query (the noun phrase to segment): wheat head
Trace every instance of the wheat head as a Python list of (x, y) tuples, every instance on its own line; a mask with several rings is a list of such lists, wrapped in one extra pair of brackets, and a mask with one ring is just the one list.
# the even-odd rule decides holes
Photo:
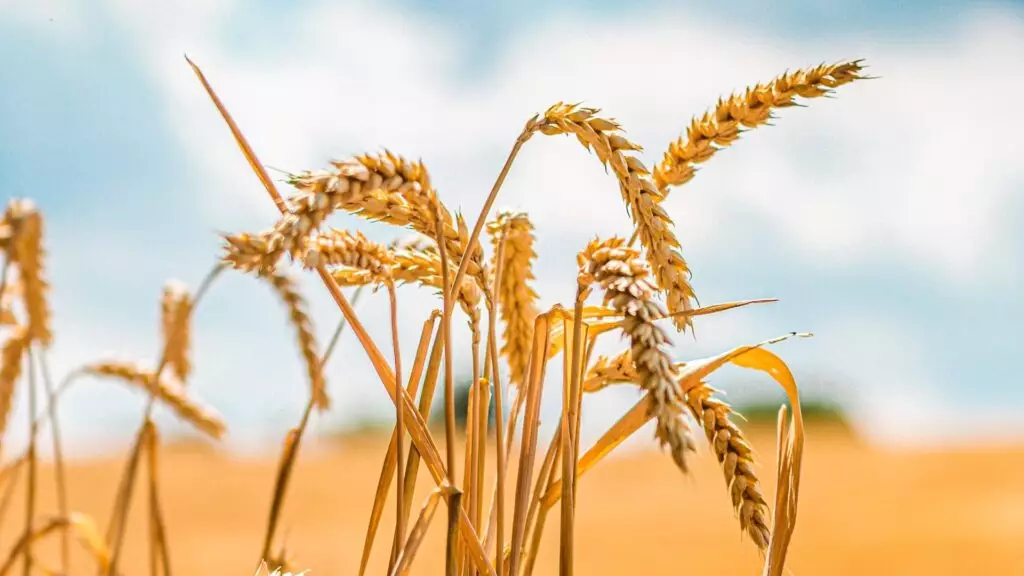
[(666, 333), (654, 322), (664, 317), (664, 312), (654, 298), (656, 291), (649, 267), (635, 249), (628, 247), (621, 238), (613, 238), (605, 241), (593, 240), (578, 256), (580, 289), (585, 292), (596, 282), (604, 291), (604, 302), (623, 315), (622, 329), (630, 341), (631, 358), (641, 387), (653, 394), (652, 414), (656, 421), (656, 435), (663, 446), (667, 445), (676, 464), (683, 472), (687, 471), (686, 453), (695, 449), (682, 407), (684, 403), (683, 393), (678, 384), (671, 360), (665, 350), (671, 344)]
[(685, 136), (670, 144), (661, 162), (654, 169), (653, 178), (663, 200), (671, 186), (681, 186), (693, 178), (697, 165), (710, 159), (717, 151), (730, 145), (738, 139), (743, 129), (751, 129), (768, 123), (773, 117), (773, 110), (794, 106), (796, 96), (808, 99), (829, 95), (838, 86), (863, 78), (861, 60), (830, 65), (822, 65), (783, 74), (764, 85), (760, 83), (725, 99), (720, 99), (714, 109), (705, 113), (702, 117), (693, 119)]
[(30, 337), (27, 327), (17, 326), (11, 332), (0, 351), (0, 439), (5, 432), (14, 394), (16, 383), (21, 374), (23, 356), (30, 343)]
[[(436, 247), (425, 242), (418, 241), (402, 243), (402, 247), (391, 250), (389, 254), (390, 262), (388, 273), (389, 277), (402, 284), (415, 284), (440, 290), (442, 286), (442, 263)], [(479, 320), (479, 307), (483, 294), (475, 280), (467, 278), (463, 280), (458, 300), (460, 306), (472, 323)], [(332, 277), (339, 286), (357, 286), (375, 283), (375, 275), (363, 269), (348, 267), (340, 267), (331, 270)], [(449, 264), (449, 275), (454, 275), (456, 270)]]
[(299, 291), (295, 282), (291, 277), (279, 272), (275, 272), (265, 277), (272, 288), (288, 309), (289, 318), (296, 331), (299, 348), (307, 368), (307, 372), (315, 405), (322, 410), (330, 408), (330, 400), (326, 391), (326, 385), (321, 368), (317, 342), (313, 328), (312, 322), (307, 312), (307, 303)]
[(221, 438), (226, 430), (224, 422), (216, 411), (189, 398), (180, 384), (168, 379), (155, 380), (153, 371), (132, 362), (106, 361), (86, 365), (81, 373), (118, 379), (146, 391), (166, 404), (181, 418), (215, 439)]
[[(547, 110), (538, 129), (545, 134), (574, 134), (585, 148), (594, 152), (605, 167), (610, 166), (618, 180), (621, 194), (635, 225), (649, 263), (660, 288), (664, 291), (669, 312), (674, 313), (692, 309), (695, 296), (689, 280), (690, 271), (679, 250), (680, 244), (672, 228), (672, 221), (660, 205), (661, 194), (649, 176), (649, 172), (639, 158), (632, 154), (642, 149), (624, 137), (618, 122), (598, 116), (599, 110), (570, 104), (558, 103)], [(687, 315), (673, 316), (673, 322), (680, 331), (691, 323)]]
[(191, 363), (189, 358), (191, 334), (190, 321), (192, 305), (192, 298), (190, 292), (184, 284), (176, 281), (170, 281), (164, 285), (161, 301), (161, 325), (167, 365), (176, 378), (184, 385), (191, 372)]
[[(501, 285), (497, 287), (497, 297), (502, 320), (505, 324), (501, 352), (508, 360), (510, 371), (510, 383), (520, 385), (525, 377), (532, 345), (534, 320), (537, 314), (538, 295), (530, 284), (534, 279), (532, 267), (537, 255), (534, 249), (533, 225), (525, 213), (500, 212), (494, 221), (488, 222), (487, 227), (494, 249), (492, 270), (501, 265)], [(502, 263), (497, 262), (499, 246), (504, 241)]]
[(53, 338), (50, 326), (50, 313), (46, 295), (49, 290), (49, 285), (44, 276), (45, 270), (43, 262), (44, 252), (42, 247), (43, 219), (31, 201), (23, 199), (14, 199), (8, 204), (4, 219), (10, 225), (14, 232), (9, 252), (20, 273), (21, 287), (27, 319), (27, 326), (30, 338), (44, 346), (49, 346)]
[(762, 551), (766, 549), (770, 534), (767, 503), (760, 489), (760, 482), (756, 474), (753, 450), (746, 441), (743, 433), (730, 418), (732, 411), (728, 404), (713, 397), (715, 390), (703, 382), (686, 391), (686, 401), (692, 413), (704, 430), (710, 445), (722, 467), (733, 505), (738, 515), (741, 527)]
[[(412, 229), (431, 238), (436, 236), (437, 220), (440, 215), (446, 251), (450, 259), (457, 263), (468, 254), (469, 231), (460, 213), (453, 218), (432, 187), (426, 167), (420, 162), (412, 162), (390, 152), (378, 155), (362, 155), (343, 161), (333, 162), (334, 170), (302, 173), (292, 176), (289, 182), (300, 191), (288, 201), (293, 207), (292, 213), (284, 217), (275, 230), (284, 236), (289, 230), (300, 231), (314, 228), (333, 210), (340, 209), (370, 220)], [(469, 255), (468, 274), (477, 279), (481, 291), (487, 291), (489, 271), (478, 244)], [(282, 242), (286, 251), (290, 246), (286, 240)]]
[(605, 356), (599, 356), (592, 366), (588, 369), (583, 382), (583, 392), (588, 393), (593, 393), (617, 383), (638, 383), (639, 377), (632, 359), (632, 350), (626, 350), (612, 358)]

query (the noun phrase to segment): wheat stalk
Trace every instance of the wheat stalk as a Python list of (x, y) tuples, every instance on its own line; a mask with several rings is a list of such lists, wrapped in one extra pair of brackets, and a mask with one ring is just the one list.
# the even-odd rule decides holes
[(687, 471), (686, 453), (695, 449), (681, 407), (684, 402), (683, 393), (678, 385), (672, 363), (664, 349), (671, 344), (665, 332), (653, 322), (664, 317), (664, 312), (654, 299), (656, 292), (647, 263), (619, 237), (603, 241), (594, 240), (578, 255), (580, 288), (584, 295), (591, 285), (597, 283), (604, 291), (604, 302), (623, 315), (622, 330), (630, 338), (631, 356), (641, 388), (652, 393), (654, 400), (651, 410), (657, 421), (656, 435), (663, 446), (667, 445), (676, 464), (683, 472)]
[(115, 378), (142, 389), (165, 403), (180, 417), (211, 437), (219, 439), (227, 429), (220, 416), (212, 409), (189, 398), (179, 383), (166, 379), (155, 381), (153, 372), (133, 362), (105, 361), (87, 365), (81, 370), (84, 374)]
[[(526, 374), (533, 335), (533, 325), (537, 312), (536, 302), (539, 297), (530, 284), (533, 279), (532, 265), (537, 256), (534, 247), (533, 226), (525, 213), (501, 212), (494, 221), (486, 224), (494, 249), (494, 269), (501, 267), (502, 271), (500, 284), (496, 289), (502, 319), (505, 324), (501, 352), (508, 360), (511, 384), (521, 385)], [(497, 262), (499, 245), (504, 241), (504, 250), (501, 263)]]
[[(660, 205), (661, 195), (651, 179), (645, 166), (633, 153), (642, 149), (622, 135), (620, 125), (613, 120), (598, 116), (600, 110), (571, 104), (558, 103), (547, 110), (539, 129), (543, 134), (574, 134), (585, 148), (594, 152), (605, 167), (610, 166), (618, 180), (621, 194), (635, 225), (658, 286), (664, 291), (669, 312), (673, 314), (688, 311), (693, 307), (695, 296), (689, 281), (690, 270), (679, 251), (680, 245), (672, 228), (672, 221)], [(673, 322), (680, 331), (690, 324), (689, 317), (684, 314), (673, 317)]]
[(834, 88), (863, 78), (861, 60), (828, 65), (822, 65), (783, 74), (767, 83), (760, 83), (718, 101), (714, 109), (697, 118), (693, 118), (685, 136), (670, 144), (661, 162), (654, 168), (653, 179), (664, 200), (671, 186), (681, 186), (693, 178), (698, 164), (705, 162), (717, 152), (736, 141), (744, 129), (751, 129), (767, 124), (774, 116), (774, 110), (796, 105), (795, 97), (809, 99), (830, 95)]

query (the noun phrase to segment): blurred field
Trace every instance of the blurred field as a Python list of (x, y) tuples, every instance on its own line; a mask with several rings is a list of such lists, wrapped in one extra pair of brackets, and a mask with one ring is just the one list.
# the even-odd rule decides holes
[[(799, 517), (789, 567), (793, 574), (861, 575), (866, 574), (994, 575), (1024, 574), (1024, 447), (928, 452), (889, 452), (866, 446), (838, 427), (819, 425), (810, 430)], [(760, 574), (759, 563), (750, 543), (740, 539), (720, 473), (712, 458), (703, 449), (690, 478), (680, 477), (668, 457), (652, 451), (625, 453), (605, 462), (584, 478), (579, 496), (577, 574)], [(167, 516), (174, 573), (190, 575), (250, 575), (261, 544), (277, 456), (256, 459), (231, 458), (203, 447), (181, 445), (166, 449), (161, 464), (161, 491)], [(386, 438), (377, 436), (323, 441), (301, 459), (289, 497), (285, 521), (289, 550), (300, 567), (310, 568), (313, 575), (355, 574)], [(105, 521), (123, 463), (119, 459), (74, 463), (69, 469), (72, 506)], [(148, 574), (144, 492), (137, 492), (124, 568), (125, 574)], [(441, 574), (443, 513), (439, 513), (413, 573)], [(557, 508), (549, 518), (537, 573), (557, 573)], [(753, 430), (754, 444), (763, 456), (762, 476), (769, 476), (774, 438), (770, 429)], [(380, 535), (369, 574), (383, 574), (391, 528), (389, 516)], [(22, 520), (20, 499), (8, 511), (1, 539), (6, 550)], [(44, 510), (54, 510), (50, 467), (42, 471)], [(78, 573), (89, 565), (76, 548)], [(419, 492), (413, 510), (423, 501)]]

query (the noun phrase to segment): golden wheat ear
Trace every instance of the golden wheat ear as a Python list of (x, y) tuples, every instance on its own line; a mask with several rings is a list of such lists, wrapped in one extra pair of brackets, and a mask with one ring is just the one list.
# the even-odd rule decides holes
[(191, 332), (190, 323), (191, 311), (193, 304), (192, 297), (185, 285), (175, 281), (170, 281), (165, 285), (161, 300), (161, 326), (167, 365), (173, 374), (182, 384), (186, 384), (191, 372), (190, 349)]
[[(502, 270), (496, 298), (500, 307), (501, 318), (505, 325), (500, 353), (507, 358), (510, 370), (510, 384), (521, 385), (525, 377), (533, 336), (533, 325), (537, 312), (536, 303), (539, 297), (530, 284), (534, 279), (532, 268), (536, 255), (534, 248), (533, 226), (526, 214), (521, 213), (501, 212), (495, 220), (486, 225), (494, 247), (492, 268)], [(501, 254), (502, 261), (498, 262), (499, 248), (503, 241), (504, 245)]]
[(44, 221), (42, 215), (30, 200), (22, 199), (14, 199), (8, 205), (4, 217), (4, 221), (13, 233), (8, 253), (12, 263), (18, 266), (22, 297), (27, 318), (27, 326), (30, 338), (44, 346), (49, 346), (52, 341), (51, 320), (47, 296), (49, 285), (45, 278), (44, 253), (42, 242)]
[(153, 371), (149, 370), (131, 362), (111, 361), (104, 361), (86, 365), (81, 372), (85, 374), (117, 379), (143, 390), (161, 401), (178, 415), (183, 420), (189, 423), (197, 429), (215, 439), (221, 438), (226, 431), (226, 427), (220, 415), (211, 408), (203, 405), (188, 397), (179, 383), (167, 379), (155, 380)]
[[(690, 281), (690, 270), (680, 251), (680, 244), (674, 232), (672, 220), (660, 205), (661, 194), (650, 177), (650, 172), (639, 158), (633, 154), (642, 148), (626, 139), (616, 121), (598, 116), (600, 110), (559, 103), (546, 110), (539, 130), (546, 135), (573, 134), (587, 150), (593, 151), (604, 165), (611, 167), (619, 183), (620, 191), (632, 219), (658, 287), (665, 292), (666, 304), (671, 314), (691, 310), (696, 300)], [(673, 316), (673, 322), (679, 331), (691, 325), (687, 315)]]
[(715, 107), (700, 117), (694, 117), (684, 136), (670, 144), (662, 160), (653, 170), (653, 180), (661, 194), (658, 201), (663, 201), (672, 186), (680, 186), (690, 181), (695, 174), (698, 165), (707, 161), (717, 152), (733, 144), (744, 131), (768, 124), (775, 117), (774, 110), (800, 105), (795, 98), (811, 99), (830, 96), (835, 88), (854, 81), (872, 78), (863, 74), (863, 59), (828, 65), (822, 65), (785, 73), (766, 83), (760, 83), (718, 101)]
[(682, 408), (684, 404), (683, 392), (676, 380), (675, 370), (666, 350), (671, 344), (666, 333), (654, 322), (664, 316), (664, 312), (655, 300), (656, 290), (647, 262), (640, 258), (638, 251), (627, 246), (622, 239), (613, 238), (608, 240), (591, 242), (579, 255), (580, 270), (579, 281), (581, 289), (597, 282), (604, 291), (604, 301), (623, 315), (622, 330), (630, 338), (631, 358), (639, 385), (653, 395), (652, 412), (657, 422), (656, 435), (663, 446), (668, 446), (674, 462), (685, 473), (687, 468), (686, 454), (695, 448)]

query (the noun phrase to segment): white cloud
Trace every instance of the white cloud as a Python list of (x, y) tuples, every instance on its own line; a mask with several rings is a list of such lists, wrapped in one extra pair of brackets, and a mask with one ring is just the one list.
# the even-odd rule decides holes
[[(1014, 140), (1024, 125), (1004, 102), (1024, 89), (1024, 79), (1008, 73), (1024, 55), (1024, 23), (1016, 13), (979, 12), (947, 37), (916, 46), (848, 36), (824, 46), (682, 15), (645, 13), (612, 22), (551, 17), (514, 39), (481, 80), (470, 82), (453, 74), (461, 49), (452, 30), (399, 11), (365, 3), (307, 9), (289, 20), (300, 25), (270, 39), (258, 58), (234, 51), (225, 35), (238, 3), (194, 2), (165, 6), (111, 2), (165, 97), (165, 115), (195, 171), (194, 194), (198, 217), (220, 230), (248, 229), (268, 225), (275, 213), (181, 55), (185, 51), (201, 65), (265, 163), (290, 169), (322, 167), (328, 158), (382, 147), (426, 160), (448, 206), (463, 209), (472, 221), (525, 119), (559, 99), (602, 106), (646, 146), (645, 161), (657, 162), (664, 146), (721, 94), (798, 66), (862, 55), (882, 79), (841, 88), (837, 99), (813, 101), (809, 108), (782, 111), (776, 127), (756, 130), (709, 163), (686, 189), (677, 191), (668, 202), (687, 252), (704, 256), (724, 254), (738, 234), (750, 234), (779, 245), (803, 266), (830, 269), (893, 263), (911, 265), (939, 281), (983, 284), (1006, 259), (1010, 224), (1001, 218), (1014, 183), (1024, 181), (1024, 166), (1014, 157)], [(538, 227), (540, 283), (546, 302), (571, 298), (574, 254), (592, 234), (630, 233), (614, 181), (571, 138), (536, 137), (529, 143), (513, 169), (498, 204), (529, 211)], [(844, 331), (862, 355), (880, 354), (886, 370), (853, 374), (888, 392), (865, 394), (866, 418), (880, 420), (888, 435), (899, 436), (917, 408), (920, 422), (933, 421), (946, 399), (936, 397), (923, 366), (928, 354), (894, 355), (910, 335), (882, 347), (874, 336), (898, 334), (900, 327), (862, 318), (854, 332)], [(349, 334), (337, 395), (354, 411), (370, 405), (379, 412), (389, 405)], [(702, 348), (717, 322), (737, 322), (714, 343), (727, 347), (775, 334), (761, 326), (731, 320), (739, 311), (700, 323)], [(214, 373), (226, 379), (266, 378), (271, 361), (220, 363)], [(367, 309), (368, 326), (387, 355), (386, 309), (378, 302)], [(312, 281), (322, 318), (319, 329), (326, 339), (335, 312)], [(403, 305), (403, 318), (424, 318), (433, 302), (426, 296)], [(247, 353), (244, 344), (230, 341), (218, 356), (241, 360)], [(279, 331), (260, 351), (289, 346), (290, 333)], [(830, 354), (833, 368), (849, 369), (850, 357)], [(402, 341), (411, 356), (419, 323)], [(272, 373), (286, 379), (297, 363)]]

